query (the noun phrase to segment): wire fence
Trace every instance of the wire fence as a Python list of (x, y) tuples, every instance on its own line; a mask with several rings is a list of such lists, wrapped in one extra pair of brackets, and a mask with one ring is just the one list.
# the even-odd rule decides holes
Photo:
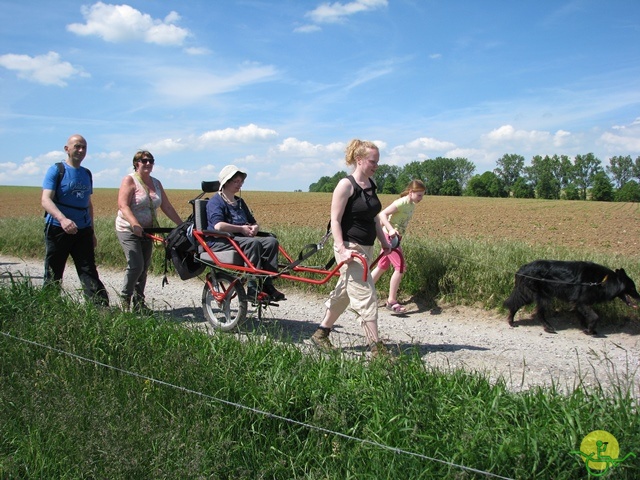
[(513, 479), (495, 474), (491, 472), (481, 470), (399, 448), (387, 445), (374, 441), (357, 437), (340, 432), (328, 429), (255, 408), (235, 402), (230, 401), (179, 385), (168, 382), (132, 371), (121, 368), (54, 347), (13, 335), (7, 332), (0, 332), (1, 335), (8, 339), (26, 344), (32, 347), (40, 348), (106, 369), (113, 370), (131, 377), (140, 379), (164, 387), (180, 391), (241, 410), (249, 411), (255, 414), (323, 433), (366, 445), (397, 454), (419, 458), (425, 461), (439, 463), (457, 469), (482, 475), (486, 477), (509, 480)]

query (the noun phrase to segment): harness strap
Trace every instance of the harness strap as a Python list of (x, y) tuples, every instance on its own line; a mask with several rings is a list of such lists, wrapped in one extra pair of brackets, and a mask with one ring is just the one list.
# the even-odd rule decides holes
[[(315, 244), (309, 244), (305, 245), (298, 255), (298, 259), (284, 266), (282, 273), (286, 271), (294, 268), (304, 261), (309, 258), (323, 248), (327, 240), (331, 236), (330, 226), (330, 222), (327, 228), (327, 230), (325, 234), (322, 238), (319, 243)], [(328, 270), (328, 267), (324, 268)]]

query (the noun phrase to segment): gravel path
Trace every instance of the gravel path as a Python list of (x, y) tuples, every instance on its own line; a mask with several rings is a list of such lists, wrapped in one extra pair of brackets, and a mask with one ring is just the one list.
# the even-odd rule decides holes
[[(504, 315), (479, 309), (443, 305), (436, 310), (425, 310), (409, 303), (406, 315), (394, 315), (382, 307), (380, 311), (379, 326), (381, 336), (389, 347), (402, 350), (417, 349), (427, 365), (443, 369), (458, 368), (482, 372), (493, 380), (499, 377), (505, 378), (510, 389), (517, 391), (540, 385), (548, 386), (554, 383), (560, 390), (571, 389), (581, 381), (586, 385), (600, 384), (608, 388), (614, 382), (627, 384), (632, 379), (635, 397), (640, 397), (640, 323), (637, 314), (630, 313), (632, 319), (621, 325), (613, 326), (601, 318), (598, 337), (591, 337), (582, 333), (576, 318), (571, 313), (551, 320), (559, 333), (546, 334), (540, 325), (531, 320), (529, 313), (520, 312), (516, 319), (518, 328), (509, 328)], [(281, 329), (294, 343), (309, 345), (309, 340), (324, 312), (323, 297), (293, 291), (282, 281), (278, 287), (286, 292), (288, 299), (264, 312), (263, 322)], [(191, 325), (207, 328), (201, 310), (202, 281), (198, 279), (184, 281), (170, 276), (168, 285), (162, 288), (161, 277), (150, 277), (147, 286), (147, 304), (159, 311), (165, 311)], [(339, 319), (331, 340), (347, 354), (361, 354), (366, 351), (363, 334), (354, 314), (347, 312)], [(0, 256), (0, 273), (5, 278), (9, 272), (30, 276), (35, 284), (41, 283), (42, 261)], [(102, 268), (99, 273), (114, 300), (122, 279), (123, 273)], [(80, 287), (72, 265), (68, 265), (65, 277), (65, 288), (72, 290)]]

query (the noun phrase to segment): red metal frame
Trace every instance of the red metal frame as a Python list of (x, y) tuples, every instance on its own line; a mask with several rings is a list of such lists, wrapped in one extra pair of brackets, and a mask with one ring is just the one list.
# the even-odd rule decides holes
[[(207, 265), (224, 269), (245, 273), (251, 275), (269, 276), (318, 285), (324, 284), (333, 277), (339, 275), (339, 270), (347, 261), (340, 262), (332, 270), (328, 270), (296, 265), (291, 270), (296, 273), (308, 273), (323, 276), (319, 279), (309, 278), (282, 272), (276, 273), (269, 271), (259, 269), (252, 264), (236, 241), (228, 234), (209, 230), (205, 231), (200, 231), (193, 229), (193, 236), (213, 261), (214, 265), (206, 261), (198, 260)], [(246, 265), (238, 265), (221, 262), (206, 242), (206, 237), (213, 238), (223, 238), (228, 241)], [(366, 281), (369, 271), (369, 267), (365, 258), (361, 255), (354, 252), (351, 257), (360, 262), (363, 266), (363, 281)], [(294, 263), (293, 259), (283, 247), (279, 244), (279, 253), (291, 263)]]

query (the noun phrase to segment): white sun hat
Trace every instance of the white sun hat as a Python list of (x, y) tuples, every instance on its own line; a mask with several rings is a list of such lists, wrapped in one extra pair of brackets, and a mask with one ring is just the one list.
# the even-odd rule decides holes
[(245, 179), (248, 173), (244, 170), (234, 165), (228, 165), (223, 167), (219, 174), (220, 189), (234, 176), (238, 173), (242, 174)]

